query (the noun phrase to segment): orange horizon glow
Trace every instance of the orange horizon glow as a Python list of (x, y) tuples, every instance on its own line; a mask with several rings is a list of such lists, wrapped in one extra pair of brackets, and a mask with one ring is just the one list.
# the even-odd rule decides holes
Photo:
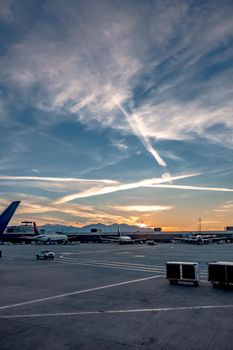
[[(162, 232), (185, 231), (198, 231), (198, 222), (193, 222), (189, 224), (184, 224), (174, 223), (169, 220), (169, 224), (164, 224), (164, 226), (160, 220), (161, 225), (155, 222), (148, 223), (145, 219), (142, 223), (138, 222), (143, 218), (138, 217), (138, 221), (131, 224), (129, 224), (129, 219), (125, 220), (123, 219), (113, 224), (120, 225), (126, 224), (130, 226), (134, 226), (138, 227), (138, 230), (143, 229), (152, 229), (160, 227)], [(26, 220), (29, 221), (35, 221), (37, 224), (37, 226), (42, 226), (47, 224), (54, 225), (58, 225), (66, 227), (71, 227), (69, 226), (80, 228), (84, 227), (88, 225), (96, 225), (100, 223), (111, 227), (112, 223), (103, 222), (99, 221), (88, 221), (85, 223), (79, 223), (72, 221), (68, 222), (65, 220), (54, 219), (49, 221), (48, 218), (45, 218), (28, 216), (27, 218), (18, 216), (11, 220), (8, 226), (12, 226), (21, 224), (21, 222)], [(233, 226), (233, 224), (231, 224), (232, 220), (226, 220), (219, 222), (213, 223), (209, 223), (203, 220), (202, 224), (201, 231), (223, 231), (226, 226)]]

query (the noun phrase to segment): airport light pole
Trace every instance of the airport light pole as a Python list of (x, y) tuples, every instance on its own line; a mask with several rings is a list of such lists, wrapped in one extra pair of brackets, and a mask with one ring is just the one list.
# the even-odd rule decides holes
[(202, 219), (200, 216), (198, 219), (198, 230), (200, 233), (202, 229), (201, 224), (202, 226)]

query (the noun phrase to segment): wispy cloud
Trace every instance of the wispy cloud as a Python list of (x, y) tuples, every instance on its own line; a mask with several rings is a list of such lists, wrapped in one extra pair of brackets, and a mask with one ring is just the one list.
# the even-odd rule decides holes
[(172, 206), (168, 206), (154, 205), (130, 205), (128, 206), (115, 206), (114, 208), (122, 211), (139, 212), (144, 212), (148, 213), (153, 212), (157, 212), (161, 211), (168, 210), (172, 209)]
[(114, 140), (116, 141), (112, 141), (112, 143), (115, 147), (121, 151), (127, 151), (129, 147), (127, 145), (123, 140)]
[[(86, 1), (72, 1), (56, 0), (37, 2), (32, 7), (29, 0), (19, 5), (17, 1), (3, 0), (0, 9), (0, 16), (6, 40), (2, 44), (0, 56), (0, 108), (1, 134), (0, 147), (2, 152), (0, 170), (6, 174), (28, 174), (45, 176), (0, 176), (1, 188), (11, 188), (8, 198), (13, 194), (13, 189), (46, 193), (51, 198), (39, 203), (43, 207), (48, 209), (73, 200), (144, 187), (159, 185), (161, 189), (194, 190), (209, 192), (232, 192), (230, 185), (230, 175), (218, 179), (211, 170), (231, 168), (233, 139), (232, 96), (233, 52), (232, 48), (233, 28), (232, 14), (233, 6), (231, 1), (208, 0), (204, 2), (161, 0), (147, 2), (126, 0), (118, 2), (106, 0)], [(210, 187), (200, 185), (202, 178), (195, 180), (195, 186), (173, 185), (174, 177), (169, 175), (158, 183), (151, 177), (160, 175), (165, 166), (169, 167), (168, 173), (181, 173), (208, 172)], [(59, 198), (55, 205), (52, 200), (55, 190)], [(40, 169), (40, 174), (33, 173), (31, 169)], [(89, 175), (98, 179), (81, 179)], [(121, 181), (107, 180), (118, 177)], [(46, 177), (55, 173), (58, 177)]]
[[(162, 101), (156, 105), (151, 104), (150, 102), (146, 103), (137, 110), (138, 117), (146, 122), (146, 128), (144, 128), (145, 135), (148, 137), (167, 140), (191, 140), (197, 135), (219, 143), (224, 144), (224, 135), (227, 135), (229, 128), (233, 128), (233, 122), (231, 116), (232, 105), (231, 101), (225, 102), (224, 106), (220, 105), (213, 110), (212, 106), (203, 105), (202, 100), (184, 104), (182, 101), (171, 102), (168, 97), (168, 101)], [(225, 145), (232, 145), (232, 139), (229, 133), (229, 137), (225, 141)], [(220, 135), (217, 127), (215, 131), (213, 126), (223, 124)], [(188, 114), (190, 118), (186, 118)], [(159, 124), (159, 128), (155, 126)]]
[[(118, 210), (102, 208), (98, 205), (94, 206), (79, 204), (72, 204), (58, 205), (47, 198), (40, 196), (26, 195), (21, 193), (15, 195), (22, 200), (17, 212), (12, 221), (16, 223), (19, 217), (23, 220), (24, 219), (35, 221), (40, 225), (48, 223), (58, 224), (81, 227), (85, 224), (94, 224), (97, 222), (101, 222), (106, 224), (117, 223), (126, 223), (130, 225), (139, 225), (141, 218), (135, 215), (125, 216), (123, 219), (121, 215), (114, 213), (118, 211)], [(2, 208), (4, 208), (10, 203), (6, 200), (1, 202)]]
[(216, 208), (214, 211), (224, 213), (232, 212), (233, 210), (233, 201), (227, 201), (227, 202)]
[[(227, 15), (227, 10), (223, 8), (211, 19), (204, 21), (197, 7), (194, 17), (188, 15), (193, 11), (185, 0), (177, 6), (171, 2), (167, 5), (160, 1), (151, 11), (155, 16), (150, 16), (146, 7), (137, 4), (130, 14), (128, 10), (132, 8), (128, 2), (116, 8), (114, 4), (105, 2), (100, 15), (96, 5), (92, 8), (82, 7), (83, 17), (73, 15), (78, 12), (77, 5), (59, 1), (50, 3), (46, 11), (53, 14), (64, 30), (62, 39), (57, 36), (53, 22), (42, 28), (37, 20), (30, 34), (21, 38), (20, 42), (8, 49), (6, 58), (2, 58), (4, 80), (11, 86), (18, 87), (21, 96), (39, 111), (52, 111), (49, 115), (42, 113), (36, 122), (47, 127), (48, 119), (52, 125), (68, 119), (91, 128), (105, 129), (109, 127), (125, 135), (135, 134), (160, 166), (166, 166), (165, 158), (168, 162), (170, 153), (173, 161), (180, 164), (176, 150), (172, 145), (166, 148), (166, 153), (159, 151), (159, 146), (154, 148), (154, 142), (158, 140), (184, 140), (188, 142), (198, 135), (212, 142), (217, 142), (225, 147), (232, 144), (232, 136), (225, 137), (233, 126), (231, 115), (232, 107), (229, 97), (232, 87), (229, 77), (223, 74), (219, 74), (213, 78), (218, 95), (213, 96), (213, 79), (197, 81), (195, 78), (200, 60), (216, 45), (228, 40), (232, 26)], [(97, 189), (79, 193), (79, 198), (84, 198), (95, 193), (112, 193), (116, 189)], [(221, 133), (215, 131), (212, 127), (221, 122), (225, 126)], [(41, 93), (35, 97), (31, 95), (34, 86), (39, 86)], [(201, 92), (192, 99), (186, 98), (192, 90)], [(178, 33), (176, 46), (170, 46), (174, 33)], [(111, 164), (104, 159), (104, 163), (110, 168)], [(125, 118), (119, 118), (119, 110), (123, 114)], [(118, 148), (123, 150), (124, 146), (118, 143)], [(95, 9), (100, 17), (96, 20)], [(215, 99), (214, 108), (210, 106)], [(68, 24), (64, 26), (64, 17)], [(207, 3), (205, 11), (209, 12)], [(218, 25), (213, 27), (211, 21)], [(193, 40), (197, 36), (201, 40)], [(200, 21), (194, 21), (196, 16)]]
[[(50, 3), (46, 10), (57, 18), (64, 30), (64, 42), (54, 34), (52, 44), (47, 33), (56, 34), (52, 21), (43, 28), (36, 22), (30, 35), (26, 36), (21, 43), (12, 47), (3, 63), (6, 81), (17, 82), (27, 99), (32, 88), (37, 83), (45, 92), (39, 96), (41, 100), (32, 99), (31, 103), (36, 104), (37, 108), (55, 111), (59, 116), (49, 115), (53, 123), (58, 123), (64, 116), (90, 126), (97, 123), (103, 128), (107, 126), (135, 134), (160, 165), (165, 166), (165, 162), (152, 146), (151, 139), (190, 139), (195, 131), (208, 138), (212, 135), (205, 129), (222, 121), (227, 127), (232, 126), (230, 95), (232, 87), (228, 76), (219, 74), (213, 78), (218, 92), (213, 111), (211, 107), (212, 82), (211, 78), (206, 82), (195, 79), (199, 67), (199, 63), (214, 47), (228, 41), (231, 36), (233, 27), (230, 15), (230, 4), (218, 7), (218, 12), (213, 10), (217, 3), (213, 6), (208, 2), (204, 5), (192, 8), (187, 0), (178, 4), (158, 2), (150, 8), (138, 3), (133, 9), (128, 2), (116, 8), (114, 4), (105, 2), (100, 14), (96, 3), (89, 7), (59, 1)], [(150, 92), (145, 99), (141, 99), (139, 106), (133, 108), (133, 113), (128, 114), (123, 106), (130, 108), (136, 102), (133, 90), (141, 84), (143, 96), (146, 92), (146, 86), (151, 86)], [(201, 91), (194, 99), (184, 101), (185, 95), (189, 95), (195, 86), (195, 91)], [(119, 119), (113, 97), (127, 120), (127, 123)], [(176, 46), (170, 46), (176, 28), (180, 28)], [(159, 67), (166, 64), (165, 74)], [(209, 13), (208, 20), (200, 14)], [(207, 97), (208, 105), (203, 102), (203, 96)], [(143, 74), (148, 78), (146, 82), (142, 80)], [(78, 35), (78, 46), (77, 37), (81, 27), (82, 36)], [(64, 18), (69, 19), (64, 27)], [(150, 51), (154, 49), (154, 58)], [(78, 6), (82, 9), (79, 15)], [(86, 16), (80, 17), (83, 12)], [(140, 50), (137, 49), (140, 41)], [(63, 114), (64, 110), (70, 113)], [(209, 58), (207, 65), (211, 62)], [(44, 122), (42, 117), (40, 123)]]

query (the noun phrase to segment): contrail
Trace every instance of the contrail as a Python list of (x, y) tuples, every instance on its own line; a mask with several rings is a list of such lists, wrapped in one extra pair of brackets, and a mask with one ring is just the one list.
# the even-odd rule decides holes
[[(113, 99), (113, 100), (115, 104), (125, 116), (128, 122), (144, 146), (152, 155), (155, 158), (159, 165), (166, 167), (167, 165), (163, 159), (162, 159), (158, 153), (152, 146), (149, 139), (144, 135), (138, 126), (135, 118), (132, 114), (131, 118), (129, 115), (121, 105)], [(133, 122), (132, 120), (133, 117)]]
[(55, 182), (93, 182), (100, 183), (113, 184), (117, 184), (120, 182), (116, 181), (107, 179), (92, 179), (72, 178), (52, 177), (27, 176), (8, 176), (0, 175), (0, 180), (10, 180), (29, 181), (36, 181)]
[(54, 203), (59, 204), (71, 201), (75, 199), (84, 198), (106, 194), (120, 191), (124, 190), (128, 190), (143, 187), (150, 187), (151, 185), (155, 185), (157, 184), (170, 182), (170, 181), (182, 179), (195, 176), (200, 175), (200, 173), (194, 173), (192, 174), (173, 176), (166, 178), (156, 178), (148, 179), (133, 183), (123, 184), (116, 186), (107, 186), (103, 188), (92, 188), (86, 191), (84, 191), (80, 193), (72, 194), (61, 198), (57, 201)]
[(178, 185), (160, 184), (151, 184), (144, 187), (163, 188), (179, 189), (190, 190), (194, 190), (209, 191), (226, 192), (233, 192), (233, 188), (227, 188), (209, 187), (196, 186), (184, 185)]

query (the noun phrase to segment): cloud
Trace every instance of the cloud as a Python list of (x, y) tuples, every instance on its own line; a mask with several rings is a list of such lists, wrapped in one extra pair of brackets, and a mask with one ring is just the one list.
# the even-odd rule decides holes
[(233, 201), (227, 201), (227, 202), (216, 208), (214, 211), (223, 213), (226, 212), (224, 213), (232, 212), (233, 208)]
[[(50, 21), (42, 28), (40, 20), (36, 20), (30, 34), (25, 35), (16, 45), (10, 47), (7, 53), (1, 60), (3, 77), (8, 85), (17, 87), (17, 92), (39, 110), (57, 112), (50, 115), (50, 123), (58, 123), (64, 118), (80, 122), (90, 127), (98, 123), (102, 128), (111, 127), (129, 134), (135, 134), (160, 165), (164, 166), (165, 162), (151, 144), (151, 139), (182, 139), (189, 140), (195, 131), (208, 139), (209, 133), (205, 131), (209, 126), (223, 121), (227, 127), (232, 127), (230, 97), (230, 79), (228, 75), (214, 77), (218, 92), (218, 100), (213, 112), (210, 106), (202, 107), (203, 95), (208, 96), (212, 88), (212, 81), (197, 81), (193, 78), (200, 69), (199, 62), (217, 46), (228, 41), (231, 35), (233, 27), (228, 4), (220, 6), (217, 2), (213, 5), (209, 2), (201, 6), (191, 6), (186, 0), (177, 4), (159, 1), (150, 6), (138, 3), (134, 6), (129, 2), (121, 2), (118, 7), (112, 2), (97, 2), (91, 6), (81, 2), (69, 3), (58, 0), (49, 2), (42, 9), (44, 14), (52, 14), (57, 22)], [(133, 107), (133, 113), (129, 115), (120, 107), (127, 119), (127, 123), (121, 118), (116, 110), (113, 99), (118, 101), (119, 106)], [(182, 96), (195, 88), (201, 92), (197, 97), (197, 102), (183, 101)], [(135, 106), (136, 97), (133, 91), (142, 85), (141, 95), (148, 95)], [(38, 95), (32, 95), (32, 88), (38, 85), (42, 92)], [(46, 125), (48, 121), (42, 114), (37, 123)], [(177, 45), (170, 46), (175, 34), (177, 32)], [(150, 84), (152, 88), (148, 94), (145, 88)], [(63, 30), (63, 36), (59, 35), (58, 26)], [(165, 74), (160, 67), (166, 65)], [(4, 8), (9, 9), (9, 1)], [(218, 12), (213, 10), (218, 4)], [(209, 60), (204, 65), (208, 68)], [(204, 17), (201, 12), (208, 14)]]
[[(189, 140), (193, 139), (198, 135), (204, 138), (227, 145), (232, 145), (233, 140), (230, 136), (224, 139), (224, 135), (227, 135), (227, 129), (233, 128), (233, 122), (231, 116), (231, 111), (233, 106), (231, 102), (227, 102), (225, 106), (219, 106), (213, 110), (212, 106), (203, 106), (200, 101), (192, 102), (187, 105), (182, 103), (172, 101), (165, 101), (167, 102), (162, 102), (156, 105), (144, 104), (137, 112), (139, 119), (144, 119), (146, 122), (146, 128), (144, 128), (144, 133), (147, 137), (166, 140)], [(217, 128), (215, 133), (213, 128), (213, 126), (217, 125), (218, 123), (225, 126), (225, 133), (223, 128), (220, 136)], [(160, 127), (156, 127), (157, 124)]]
[[(110, 129), (118, 133), (119, 137), (134, 135), (138, 138), (145, 148), (162, 167), (179, 159), (174, 144), (165, 141), (183, 140), (186, 144), (199, 137), (208, 142), (232, 149), (233, 142), (232, 135), (232, 75), (233, 71), (231, 63), (233, 53), (229, 46), (233, 31), (231, 2), (207, 1), (201, 4), (185, 1), (175, 1), (138, 2), (132, 6), (132, 1), (122, 1), (118, 3), (106, 1), (68, 2), (59, 0), (44, 2), (40, 6), (39, 15), (36, 19), (25, 1), (20, 12), (14, 2), (5, 2), (2, 11), (11, 16), (11, 28), (17, 28), (18, 33), (4, 45), (4, 54), (0, 58), (1, 70), (0, 77), (7, 93), (2, 99), (4, 103), (1, 114), (5, 125), (15, 118), (22, 128), (29, 128), (29, 124), (33, 123), (34, 132), (44, 130), (53, 134), (53, 127), (60, 123), (72, 122), (84, 126), (86, 135), (91, 130), (105, 131)], [(12, 148), (20, 134), (16, 126), (7, 144)], [(26, 147), (15, 155), (11, 162), (6, 157), (4, 164), (15, 164), (15, 159), (30, 148)], [(27, 141), (23, 134), (17, 144), (23, 148)], [(22, 115), (31, 115), (25, 122)], [(118, 148), (122, 151), (125, 145), (118, 144)], [(12, 101), (14, 101), (14, 109), (12, 112)], [(24, 29), (26, 24), (30, 31)], [(225, 154), (223, 161), (229, 157)], [(191, 157), (187, 161), (187, 168)], [(33, 26), (27, 25), (33, 22)]]
[[(106, 224), (117, 223), (121, 223), (123, 222), (130, 225), (139, 225), (140, 221), (140, 218), (136, 216), (125, 216), (124, 218), (120, 215), (114, 214), (114, 207), (112, 211), (107, 208), (101, 208), (101, 205), (94, 206), (79, 204), (75, 204), (65, 203), (65, 205), (58, 205), (47, 198), (41, 196), (27, 195), (23, 193), (14, 193), (16, 197), (21, 199), (21, 203), (15, 216), (12, 221), (17, 221), (19, 217), (23, 220), (36, 221), (38, 225), (49, 223), (67, 225), (71, 225), (79, 227), (83, 226), (85, 224), (94, 224), (97, 222), (101, 222)], [(9, 201), (5, 200), (0, 202), (3, 210), (9, 203)]]
[(113, 140), (112, 142), (113, 146), (115, 146), (118, 150), (123, 151), (127, 151), (129, 147), (124, 142), (123, 140)]
[(160, 211), (169, 210), (173, 208), (170, 206), (151, 205), (130, 205), (128, 206), (116, 206), (113, 208), (124, 211), (147, 212), (156, 212)]

